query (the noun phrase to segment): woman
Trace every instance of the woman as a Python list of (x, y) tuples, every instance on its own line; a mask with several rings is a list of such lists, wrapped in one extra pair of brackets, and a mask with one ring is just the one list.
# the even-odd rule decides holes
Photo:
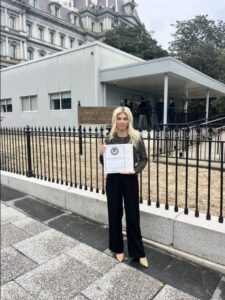
[[(147, 157), (144, 144), (139, 132), (134, 129), (132, 125), (133, 121), (132, 113), (128, 107), (118, 107), (114, 112), (112, 118), (112, 128), (108, 136), (105, 141), (105, 144), (120, 144), (131, 143), (133, 144), (134, 166), (134, 173), (124, 173), (108, 174), (106, 181), (106, 189), (108, 209), (109, 227), (109, 249), (115, 253), (116, 259), (120, 262), (127, 260), (124, 254), (124, 247), (122, 234), (123, 198), (126, 215), (127, 233), (128, 249), (130, 257), (136, 258), (142, 266), (148, 268), (148, 262), (145, 254), (141, 235), (140, 226), (138, 179), (137, 174), (143, 170), (147, 162)], [(103, 155), (106, 146), (102, 145), (100, 148), (100, 160), (103, 164)]]

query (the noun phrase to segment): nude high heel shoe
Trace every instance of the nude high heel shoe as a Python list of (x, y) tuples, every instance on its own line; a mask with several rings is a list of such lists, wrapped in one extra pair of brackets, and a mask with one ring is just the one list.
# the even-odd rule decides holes
[(124, 253), (117, 253), (116, 252), (115, 257), (118, 262), (123, 262), (128, 260), (128, 257), (125, 256)]
[(149, 264), (148, 265), (148, 261), (146, 257), (142, 257), (144, 258), (139, 258), (139, 264), (144, 267), (147, 268), (148, 268)]

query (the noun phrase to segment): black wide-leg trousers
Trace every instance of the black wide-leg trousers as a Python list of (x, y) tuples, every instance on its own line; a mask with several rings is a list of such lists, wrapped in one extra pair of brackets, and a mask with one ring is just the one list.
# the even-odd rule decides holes
[(108, 174), (106, 181), (106, 189), (108, 208), (109, 230), (109, 249), (113, 252), (118, 253), (122, 253), (124, 250), (122, 231), (123, 203), (124, 199), (124, 205), (126, 217), (126, 225), (128, 246), (129, 256), (131, 257), (138, 258), (145, 257), (145, 254), (142, 239), (140, 227), (140, 218), (138, 193), (138, 179), (136, 174), (129, 175), (121, 174)]

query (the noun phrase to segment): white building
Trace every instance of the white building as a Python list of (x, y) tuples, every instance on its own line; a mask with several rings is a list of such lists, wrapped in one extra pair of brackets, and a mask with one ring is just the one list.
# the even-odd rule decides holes
[(1, 61), (0, 68), (7, 67), (22, 62), (39, 58), (62, 50), (74, 48), (80, 45), (94, 41), (103, 39), (106, 31), (112, 29), (120, 24), (125, 24), (128, 26), (139, 25), (140, 21), (137, 12), (135, 8), (136, 4), (133, 0), (16, 0), (12, 1), (6, 0), (1, 0), (1, 31), (0, 35)]
[(1, 70), (2, 85), (1, 98), (1, 114), (3, 118), (2, 125), (10, 127), (15, 126), (77, 126), (77, 106), (79, 100), (82, 106), (120, 106), (120, 100), (126, 98), (133, 101), (139, 101), (141, 95), (150, 100), (154, 107), (160, 95), (164, 95), (164, 123), (167, 124), (167, 106), (168, 96), (173, 96), (177, 107), (183, 108), (189, 98), (206, 98), (207, 110), (210, 97), (225, 96), (225, 85), (173, 58), (169, 57), (154, 60), (146, 61), (99, 42), (94, 42), (75, 49), (62, 51), (47, 57), (15, 65)]

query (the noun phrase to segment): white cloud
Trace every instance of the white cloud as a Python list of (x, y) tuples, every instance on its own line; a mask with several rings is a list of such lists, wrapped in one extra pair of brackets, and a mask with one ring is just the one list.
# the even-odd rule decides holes
[(155, 32), (154, 37), (163, 48), (168, 48), (168, 42), (172, 40), (171, 33), (173, 32), (173, 28), (170, 24), (175, 24), (177, 20), (181, 21), (184, 20), (188, 20), (193, 18), (197, 15), (203, 15), (207, 14), (210, 19), (217, 20), (221, 20), (225, 21), (225, 0), (154, 0), (156, 1), (148, 0), (135, 0), (138, 5), (137, 9), (142, 22), (143, 22), (148, 30)]

